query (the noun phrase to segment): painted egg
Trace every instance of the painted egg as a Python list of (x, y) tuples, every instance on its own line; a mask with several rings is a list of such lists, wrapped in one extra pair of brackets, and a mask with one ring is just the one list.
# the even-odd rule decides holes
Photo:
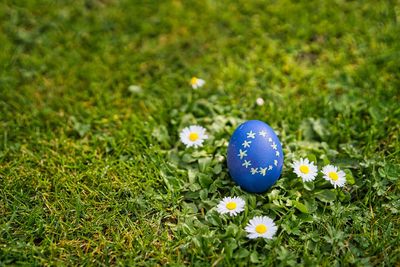
[(227, 163), (230, 175), (237, 184), (243, 189), (249, 192), (259, 193), (265, 191), (275, 183), (281, 174), (283, 165), (283, 153), (281, 144), (277, 136), (271, 127), (267, 124), (261, 121), (255, 120), (250, 120), (240, 125), (234, 132), (229, 143), (227, 155)]

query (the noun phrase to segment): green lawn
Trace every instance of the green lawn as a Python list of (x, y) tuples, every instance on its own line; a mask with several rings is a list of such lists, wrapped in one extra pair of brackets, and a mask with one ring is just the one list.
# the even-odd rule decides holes
[[(400, 26), (400, 6), (398, 1), (224, 1), (137, 1), (97, 0), (75, 1), (20, 1), (4, 0), (0, 5), (0, 265), (199, 265), (212, 266), (251, 265), (360, 265), (400, 265)], [(250, 194), (243, 191), (231, 181), (227, 170), (225, 154), (230, 135), (239, 124), (249, 118), (268, 122), (279, 134), (285, 154), (285, 164), (281, 178), (270, 190), (262, 194)], [(314, 159), (320, 169), (329, 162), (346, 171), (348, 182), (345, 187), (334, 190), (319, 176), (314, 184), (305, 185), (292, 172), (291, 161), (300, 157)], [(253, 215), (265, 215), (274, 219), (279, 228), (273, 240), (248, 240), (244, 228)], [(179, 141), (179, 131), (192, 124), (204, 125), (210, 137), (200, 149), (187, 148)], [(245, 212), (233, 218), (216, 213), (215, 206), (224, 196), (242, 196), (247, 203)], [(195, 91), (188, 85), (192, 75), (206, 79), (206, 85)], [(258, 96), (265, 100), (263, 107), (255, 104)]]

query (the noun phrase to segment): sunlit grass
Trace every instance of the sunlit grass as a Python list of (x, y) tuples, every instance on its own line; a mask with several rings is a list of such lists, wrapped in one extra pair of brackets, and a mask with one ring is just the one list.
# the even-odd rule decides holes
[[(93, 0), (70, 3), (49, 1), (5, 1), (0, 4), (0, 109), (0, 265), (161, 265), (173, 263), (207, 265), (316, 265), (394, 265), (399, 263), (400, 193), (400, 147), (399, 10), (391, 2), (362, 1), (294, 2), (286, 1), (187, 1), (158, 2)], [(266, 121), (278, 132), (284, 148), (285, 165), (282, 177), (274, 187), (266, 193), (257, 195), (244, 192), (230, 180), (225, 161), (226, 145), (235, 127), (248, 118)], [(315, 183), (304, 185), (293, 173), (289, 163), (302, 156), (314, 160), (320, 168), (329, 163), (339, 166), (352, 181), (342, 189), (333, 190), (319, 177)], [(257, 215), (272, 216), (279, 230), (273, 240), (248, 240), (243, 230), (249, 219)], [(206, 127), (209, 137), (200, 149), (187, 148), (179, 141), (179, 131), (193, 123)], [(242, 196), (246, 201), (246, 211), (234, 218), (218, 215), (213, 208), (225, 196)], [(194, 92), (190, 84), (191, 77), (201, 77), (207, 83)], [(258, 97), (264, 98), (264, 106), (255, 104)]]

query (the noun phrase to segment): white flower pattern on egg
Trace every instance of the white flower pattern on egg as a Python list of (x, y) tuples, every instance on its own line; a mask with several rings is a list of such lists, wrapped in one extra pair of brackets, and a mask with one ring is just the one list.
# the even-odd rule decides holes
[(267, 124), (263, 122), (255, 120), (244, 122), (244, 123), (237, 127), (230, 140), (228, 147), (228, 153), (227, 162), (229, 171), (231, 178), (241, 186), (245, 190), (251, 192), (262, 192), (273, 184), (279, 177), (281, 173), (284, 157), (280, 141), (273, 129)]
[(242, 165), (243, 166), (245, 166), (245, 168), (249, 168), (247, 167), (251, 166), (251, 161), (248, 161), (246, 159)]
[[(258, 173), (263, 176), (267, 175), (267, 171), (271, 171), (273, 169), (273, 165), (278, 167), (278, 161), (274, 160), (272, 165), (268, 165), (265, 167), (260, 166), (258, 171), (258, 168), (250, 168), (249, 170), (252, 175), (254, 175)], [(278, 149), (277, 144), (273, 141), (271, 137), (269, 137), (268, 140), (269, 143), (273, 143), (269, 146), (274, 150), (275, 150), (275, 155), (276, 157), (280, 157), (280, 152), (276, 150)], [(242, 160), (243, 158), (248, 156), (247, 154), (247, 150), (245, 150), (239, 149), (239, 152), (238, 157)], [(249, 130), (251, 131), (246, 133), (248, 139), (250, 138), (252, 139), (256, 139), (256, 133), (251, 130)], [(244, 140), (242, 144), (243, 148), (250, 148), (250, 143), (251, 145), (252, 141), (248, 140)], [(245, 160), (242, 164), (247, 170), (249, 166), (251, 166), (251, 161), (249, 160)], [(264, 129), (257, 134), (262, 137), (267, 137), (267, 133)]]
[(249, 131), (251, 132), (247, 133), (247, 138), (251, 138), (255, 139), (255, 133), (253, 131)]
[(253, 176), (254, 175), (258, 173), (258, 168), (251, 168), (251, 170), (250, 170)]
[(250, 147), (251, 141), (249, 141), (245, 140), (242, 145), (244, 148), (249, 147)]

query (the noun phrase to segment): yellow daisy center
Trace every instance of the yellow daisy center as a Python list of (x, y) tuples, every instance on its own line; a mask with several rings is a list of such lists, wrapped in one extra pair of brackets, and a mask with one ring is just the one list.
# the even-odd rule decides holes
[(335, 172), (329, 172), (328, 177), (329, 175), (329, 178), (335, 181), (337, 181), (339, 178), (338, 174)]
[(226, 204), (226, 208), (230, 210), (232, 210), (236, 209), (237, 205), (235, 202), (229, 202)]
[(193, 142), (197, 140), (199, 138), (199, 134), (195, 132), (191, 132), (189, 135), (189, 140)]
[(196, 84), (198, 79), (196, 77), (192, 77), (190, 81), (191, 85), (195, 85)]
[(300, 169), (300, 173), (301, 172), (304, 174), (308, 174), (309, 172), (309, 167), (305, 165), (301, 165), (299, 169)]
[(260, 234), (265, 234), (263, 233), (267, 232), (267, 228), (264, 224), (260, 224), (256, 226), (255, 231)]

